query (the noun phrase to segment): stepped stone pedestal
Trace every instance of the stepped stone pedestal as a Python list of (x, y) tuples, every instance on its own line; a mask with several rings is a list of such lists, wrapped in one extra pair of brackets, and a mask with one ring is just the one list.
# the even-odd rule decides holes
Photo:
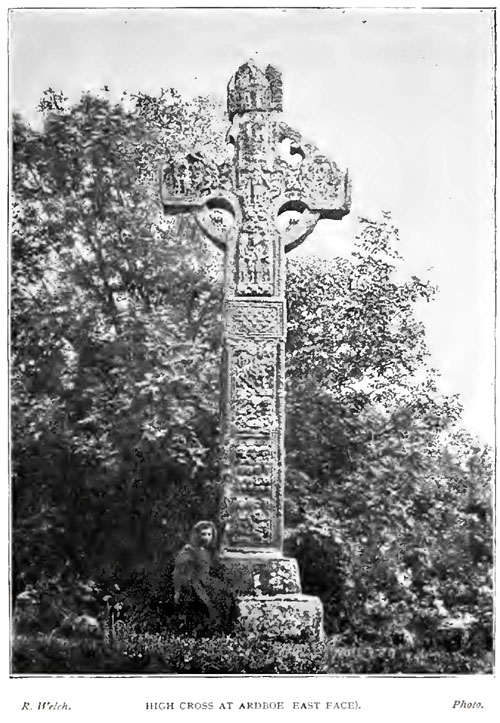
[(315, 597), (301, 594), (301, 589), (298, 565), (295, 559), (282, 557), (275, 553), (248, 552), (244, 553), (228, 553), (220, 560), (225, 569), (225, 578), (236, 594), (240, 626), (247, 634), (256, 634), (263, 638), (302, 642), (322, 641), (323, 637), (323, 613), (321, 601)]

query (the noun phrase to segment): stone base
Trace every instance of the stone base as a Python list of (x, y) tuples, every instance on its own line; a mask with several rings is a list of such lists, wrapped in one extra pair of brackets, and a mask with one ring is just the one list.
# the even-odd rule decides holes
[(259, 638), (293, 643), (320, 642), (324, 639), (323, 624), (323, 608), (319, 598), (301, 594), (300, 576), (297, 561), (292, 558), (285, 558), (276, 550), (249, 551), (225, 550), (220, 560), (225, 572), (225, 580), (235, 594), (237, 607), (238, 627), (249, 635), (257, 635)]
[(319, 642), (324, 639), (323, 624), (323, 613), (322, 604), (319, 598), (300, 594), (293, 595), (251, 595), (241, 596), (237, 602), (239, 616), (238, 625), (248, 634), (254, 634), (264, 639), (273, 639), (286, 641), (307, 642)]
[(280, 595), (299, 594), (301, 590), (298, 565), (295, 559), (282, 557), (277, 554), (270, 556), (255, 552), (246, 553), (227, 553), (219, 559), (225, 570), (225, 578), (237, 597), (248, 595)]

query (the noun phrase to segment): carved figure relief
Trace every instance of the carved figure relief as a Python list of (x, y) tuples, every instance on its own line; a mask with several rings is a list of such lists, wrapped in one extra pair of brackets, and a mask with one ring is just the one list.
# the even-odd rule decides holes
[(249, 475), (243, 475), (237, 467), (234, 471), (232, 490), (237, 494), (248, 494), (255, 493), (262, 494), (270, 492), (272, 484), (270, 475), (265, 476)]
[(234, 349), (231, 358), (231, 395), (230, 400), (231, 416), (234, 426), (241, 431), (264, 431), (269, 430), (276, 426), (277, 421), (276, 408), (276, 375), (277, 355), (275, 345), (269, 344), (265, 346), (254, 344), (247, 348)]
[(272, 249), (262, 237), (241, 232), (237, 258), (236, 285), (238, 294), (246, 296), (259, 295), (273, 295), (273, 268)]
[(227, 489), (231, 491), (231, 495), (239, 496), (243, 495), (272, 497), (273, 489), (275, 483), (276, 463), (276, 458), (273, 439), (269, 438), (240, 438), (233, 441), (229, 451), (229, 460), (228, 475), (226, 479)]
[(258, 465), (262, 467), (266, 467), (274, 463), (276, 457), (275, 452), (274, 440), (270, 436), (266, 438), (256, 437), (242, 437), (232, 441), (229, 452), (232, 464), (236, 466), (243, 465)]
[(237, 496), (230, 501), (229, 512), (231, 521), (229, 531), (229, 536), (233, 544), (251, 543), (258, 544), (265, 544), (270, 542), (272, 537), (273, 522), (271, 512), (271, 499), (264, 497), (247, 497)]
[(234, 378), (234, 382), (237, 396), (245, 398), (249, 395), (258, 394), (264, 396), (273, 396), (275, 387), (276, 349), (273, 343), (266, 344), (253, 344), (246, 347), (234, 349), (232, 354)]

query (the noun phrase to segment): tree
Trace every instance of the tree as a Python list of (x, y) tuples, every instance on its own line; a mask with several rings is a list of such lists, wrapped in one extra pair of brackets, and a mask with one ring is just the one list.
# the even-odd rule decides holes
[[(492, 527), (490, 489), (491, 469), (490, 454), (460, 430), (461, 407), (458, 398), (440, 395), (438, 373), (429, 366), (423, 327), (415, 320), (413, 308), (418, 300), (430, 301), (435, 290), (416, 277), (398, 282), (397, 232), (387, 212), (378, 223), (362, 218), (353, 259), (291, 264), (289, 275), (289, 383), (287, 403), (288, 535), (290, 552), (297, 556), (310, 589), (324, 597), (329, 628), (380, 640), (385, 621), (386, 643), (390, 645), (395, 632), (411, 637), (412, 629), (430, 629), (467, 611), (483, 621), (492, 602), (487, 593), (491, 564)], [(462, 598), (453, 593), (463, 588)], [(419, 615), (426, 623), (418, 626)]]
[[(63, 110), (61, 95), (47, 94), (44, 101), (45, 120), (41, 132), (28, 128), (18, 116), (13, 123), (14, 172), (13, 176), (12, 293), (12, 391), (14, 499), (17, 569), (35, 571), (48, 564), (51, 569), (94, 570), (96, 559), (130, 568), (150, 556), (149, 565), (159, 564), (162, 548), (177, 546), (202, 506), (212, 516), (218, 501), (203, 491), (215, 473), (218, 394), (218, 344), (220, 287), (204, 275), (205, 252), (191, 225), (164, 222), (150, 184), (162, 139), (144, 113), (144, 96), (137, 99), (139, 113), (86, 94), (75, 106)], [(174, 94), (169, 95), (171, 115), (186, 110)], [(35, 550), (24, 541), (39, 537)], [(53, 540), (52, 555), (47, 555), (47, 539)], [(184, 495), (184, 505), (175, 504), (179, 495)]]

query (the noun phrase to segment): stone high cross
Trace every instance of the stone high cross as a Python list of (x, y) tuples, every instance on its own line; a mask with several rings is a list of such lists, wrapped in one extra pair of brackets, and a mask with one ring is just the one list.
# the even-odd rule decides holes
[[(166, 214), (192, 213), (207, 236), (225, 251), (222, 435), (221, 454), (222, 458), (221, 481), (223, 486), (221, 520), (225, 524), (224, 556), (231, 557), (281, 558), (283, 537), (285, 340), (286, 336), (285, 253), (300, 244), (314, 228), (319, 219), (340, 219), (350, 211), (350, 190), (348, 176), (282, 121), (282, 81), (280, 72), (270, 65), (263, 71), (250, 61), (238, 69), (228, 85), (228, 112), (231, 125), (226, 139), (235, 147), (232, 162), (214, 171), (214, 164), (197, 152), (182, 158), (169, 158), (160, 171), (161, 199)], [(224, 210), (232, 220), (229, 228), (217, 225), (215, 209)], [(280, 227), (279, 216), (288, 211), (296, 212), (285, 230)]]

